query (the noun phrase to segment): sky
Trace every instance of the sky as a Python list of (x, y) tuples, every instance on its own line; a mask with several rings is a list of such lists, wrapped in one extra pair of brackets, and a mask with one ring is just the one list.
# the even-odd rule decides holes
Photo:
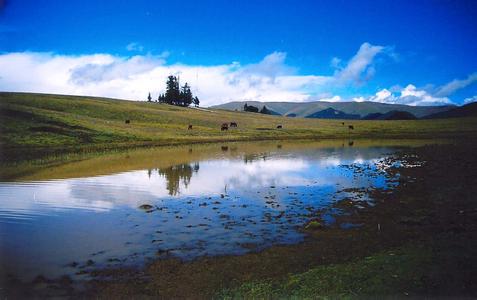
[(144, 101), (150, 91), (154, 99), (165, 90), (165, 82), (168, 75), (179, 76), (181, 84), (188, 82), (204, 107), (232, 101), (370, 101), (416, 105), (462, 104), (477, 101), (477, 1), (414, 0), (410, 1), (373, 0), (351, 1), (328, 0), (314, 1), (232, 1), (188, 1), (120, 1), (0, 0), (0, 91), (14, 91), (99, 96)]

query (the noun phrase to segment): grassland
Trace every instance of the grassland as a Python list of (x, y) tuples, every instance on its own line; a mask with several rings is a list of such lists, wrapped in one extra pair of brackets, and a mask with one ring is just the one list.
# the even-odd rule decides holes
[[(167, 145), (222, 141), (280, 140), (293, 139), (321, 139), (338, 138), (343, 139), (372, 138), (412, 138), (449, 138), (477, 136), (477, 118), (406, 121), (345, 121), (345, 124), (354, 124), (354, 130), (350, 132), (341, 120), (325, 120), (281, 117), (251, 113), (178, 107), (162, 104), (101, 98), (23, 93), (0, 93), (0, 125), (2, 154), (2, 161), (41, 155), (45, 153), (84, 150), (116, 149), (126, 147), (150, 145)], [(231, 121), (238, 122), (238, 128), (225, 131), (220, 131), (220, 124)], [(193, 125), (193, 130), (186, 130), (189, 124)], [(275, 129), (278, 124), (283, 125), (283, 129)], [(130, 124), (125, 124), (125, 120), (130, 120)]]

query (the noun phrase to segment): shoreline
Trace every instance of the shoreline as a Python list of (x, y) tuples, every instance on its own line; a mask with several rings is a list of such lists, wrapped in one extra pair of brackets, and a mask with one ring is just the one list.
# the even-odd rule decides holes
[(149, 148), (174, 147), (178, 147), (191, 145), (204, 145), (224, 143), (272, 142), (307, 141), (357, 141), (361, 140), (388, 141), (446, 141), (459, 142), (463, 137), (452, 135), (446, 135), (438, 136), (434, 135), (412, 136), (403, 135), (395, 136), (369, 137), (362, 135), (355, 135), (351, 136), (327, 136), (323, 137), (313, 136), (264, 137), (246, 138), (217, 139), (201, 140), (191, 140), (167, 142), (141, 142), (129, 143), (107, 144), (93, 144), (82, 146), (44, 147), (14, 146), (0, 146), (0, 165), (14, 164), (19, 162), (35, 160), (47, 160), (51, 157), (60, 157), (65, 155), (69, 155), (95, 153), (113, 153), (117, 151), (124, 151)]
[[(401, 152), (399, 156), (417, 167), (391, 169), (400, 174), (400, 184), (391, 193), (379, 190), (369, 191), (373, 196), (375, 205), (361, 208), (364, 204), (357, 199), (345, 199), (332, 206), (350, 213), (337, 218), (337, 223), (357, 223), (362, 225), (356, 228), (342, 229), (335, 226), (326, 228), (304, 229), (308, 234), (305, 242), (292, 245), (276, 245), (261, 251), (238, 256), (203, 257), (190, 262), (182, 262), (177, 259), (156, 260), (143, 268), (135, 269), (104, 269), (93, 271), (93, 279), (88, 283), (85, 291), (72, 296), (109, 298), (122, 296), (167, 297), (231, 298), (244, 297), (310, 297), (304, 286), (323, 296), (339, 296), (366, 295), (367, 290), (376, 294), (404, 296), (434, 295), (475, 296), (477, 291), (476, 283), (465, 279), (477, 274), (477, 260), (470, 253), (474, 253), (477, 229), (471, 219), (477, 217), (472, 201), (476, 188), (476, 179), (469, 170), (477, 163), (474, 156), (475, 145), (470, 142), (456, 145), (429, 145)], [(336, 280), (326, 274), (332, 274), (348, 285), (343, 295), (342, 287), (332, 286), (327, 290), (319, 284), (320, 280)], [(373, 278), (382, 283), (382, 290), (372, 290), (372, 282), (360, 286), (360, 279)], [(320, 220), (321, 212), (316, 210), (310, 220)], [(422, 165), (416, 164), (421, 160), (426, 162)], [(462, 260), (467, 264), (463, 269)]]

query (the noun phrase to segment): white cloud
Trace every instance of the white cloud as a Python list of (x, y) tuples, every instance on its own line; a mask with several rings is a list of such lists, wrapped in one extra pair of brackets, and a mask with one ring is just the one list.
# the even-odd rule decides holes
[(383, 89), (379, 91), (374, 95), (366, 99), (366, 101), (370, 101), (383, 103), (396, 104), (402, 104), (414, 106), (423, 105), (442, 105), (453, 104), (447, 97), (437, 97), (422, 89), (417, 89), (414, 85), (410, 84), (400, 90), (400, 95), (396, 95), (387, 89)]
[[(367, 81), (374, 76), (375, 72), (375, 68), (373, 65), (373, 61), (376, 56), (380, 53), (389, 51), (389, 48), (381, 46), (375, 46), (368, 43), (363, 43), (358, 51), (355, 56), (353, 56), (344, 68), (335, 72), (335, 76), (338, 82), (339, 83), (343, 84), (351, 82), (357, 84), (361, 84)], [(332, 63), (338, 63), (340, 62), (333, 58)]]
[(135, 51), (142, 52), (144, 49), (145, 48), (141, 45), (135, 42), (130, 42), (132, 43), (129, 43), (126, 47), (127, 50), (130, 51)]
[[(144, 100), (149, 92), (155, 97), (164, 91), (166, 77), (171, 74), (179, 74), (181, 83), (187, 82), (192, 86), (192, 90), (201, 100), (202, 105), (207, 106), (232, 101), (310, 101), (318, 98), (324, 101), (343, 101), (342, 96), (327, 93), (334, 88), (345, 88), (350, 84), (362, 84), (371, 78), (375, 72), (374, 58), (381, 53), (389, 55), (389, 47), (379, 46), (364, 43), (349, 61), (332, 75), (298, 75), (296, 69), (286, 64), (286, 52), (274, 52), (266, 56), (258, 63), (242, 65), (238, 62), (212, 66), (173, 64), (167, 64), (168, 52), (157, 55), (148, 54), (124, 57), (107, 54), (79, 55), (61, 55), (50, 53), (25, 52), (0, 54), (0, 90), (98, 96), (135, 100)], [(131, 50), (141, 50), (140, 45), (132, 42), (127, 48)], [(338, 58), (333, 61), (338, 68), (341, 63)]]
[(337, 57), (333, 57), (330, 63), (330, 66), (336, 69), (339, 69), (341, 66), (342, 59), (341, 61), (341, 59)]
[(477, 102), (477, 95), (474, 95), (474, 96), (464, 99), (464, 104), (468, 104), (473, 102)]
[[(374, 60), (379, 53), (390, 54), (389, 47), (377, 46), (364, 43), (356, 54), (340, 69), (341, 59), (333, 58), (332, 63), (337, 69), (333, 75), (297, 75), (297, 70), (285, 64), (286, 52), (274, 52), (266, 56), (259, 62), (254, 64), (242, 65), (238, 62), (213, 66), (195, 66), (180, 64), (167, 64), (168, 51), (158, 55), (138, 55), (130, 57), (123, 57), (106, 54), (80, 55), (79, 56), (29, 52), (0, 54), (0, 90), (99, 96), (136, 100), (143, 100), (150, 91), (155, 96), (164, 91), (164, 80), (171, 74), (179, 74), (182, 82), (189, 82), (204, 106), (212, 105), (231, 101), (312, 101), (317, 100), (334, 102), (341, 101), (370, 101), (414, 105), (434, 105), (453, 104), (447, 96), (477, 81), (477, 72), (462, 80), (455, 79), (437, 88), (430, 85), (420, 88), (410, 84), (403, 88), (396, 86), (389, 89), (382, 89), (370, 97), (357, 96), (346, 99), (339, 95), (330, 94), (329, 90), (344, 88), (348, 85), (364, 83), (372, 77), (375, 71)], [(464, 100), (468, 102), (475, 101), (475, 96)]]
[(340, 96), (336, 95), (335, 96), (326, 98), (322, 98), (318, 100), (320, 101), (331, 102), (338, 102), (342, 101), (342, 98)]
[(444, 97), (448, 96), (452, 94), (456, 91), (460, 89), (464, 88), (472, 84), (477, 81), (477, 73), (474, 73), (469, 75), (466, 79), (455, 79), (448, 83), (440, 87), (436, 93), (436, 96), (440, 97)]

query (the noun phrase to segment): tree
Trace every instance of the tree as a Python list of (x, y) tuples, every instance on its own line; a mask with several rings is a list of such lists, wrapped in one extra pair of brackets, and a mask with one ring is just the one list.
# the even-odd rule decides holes
[(149, 93), (147, 100), (148, 98), (148, 102), (152, 102), (152, 98), (150, 92)]
[(164, 94), (159, 94), (157, 101), (159, 103), (164, 103), (165, 101), (165, 99)]
[(196, 95), (193, 100), (193, 105), (194, 103), (195, 107), (198, 107), (200, 103), (199, 99)]
[(193, 102), (193, 96), (189, 86), (186, 82), (184, 86), (182, 86), (180, 94), (180, 101), (179, 105), (187, 107)]
[(180, 101), (180, 95), (179, 84), (176, 76), (170, 75), (166, 83), (165, 102), (169, 104), (178, 105)]
[(256, 112), (260, 112), (259, 111), (258, 107), (257, 107), (250, 105), (245, 104), (244, 109), (244, 111), (253, 112), (258, 113)]
[(191, 88), (187, 82), (181, 88), (179, 85), (179, 81), (176, 76), (170, 75), (166, 82), (166, 90), (164, 94), (159, 95), (158, 102), (187, 107), (194, 103), (197, 107), (199, 104), (199, 100), (196, 96), (195, 99), (191, 91)]

